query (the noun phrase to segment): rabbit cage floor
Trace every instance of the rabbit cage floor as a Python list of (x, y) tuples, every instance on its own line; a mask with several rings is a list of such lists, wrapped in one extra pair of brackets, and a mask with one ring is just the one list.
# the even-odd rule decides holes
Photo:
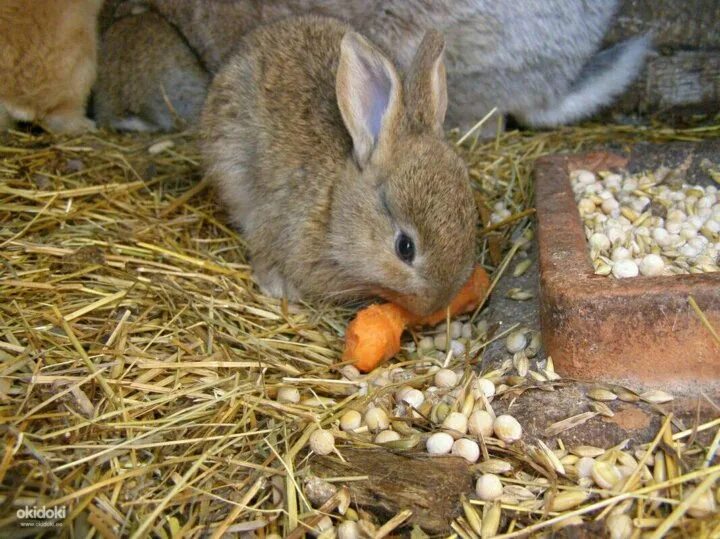
[[(326, 524), (311, 506), (322, 506), (335, 525), (355, 519), (367, 533), (449, 533), (472, 538), (481, 515), (500, 532), (547, 532), (582, 519), (588, 532), (613, 525), (609, 513), (638, 515), (644, 528), (666, 527), (677, 535), (702, 536), (720, 524), (718, 514), (697, 509), (698, 502), (710, 504), (717, 489), (718, 404), (709, 394), (684, 398), (562, 378), (544, 352), (510, 355), (505, 340), (514, 331), (539, 331), (537, 248), (534, 236), (532, 167), (536, 157), (604, 148), (625, 152), (635, 142), (718, 138), (720, 126), (681, 130), (619, 126), (590, 126), (539, 133), (508, 132), (487, 143), (470, 139), (457, 148), (468, 164), (484, 227), (478, 228), (478, 259), (497, 281), (489, 302), (477, 316), (462, 319), (468, 330), (461, 343), (470, 354), (447, 355), (440, 338), (431, 340), (441, 349), (418, 351), (415, 342), (450, 331), (434, 329), (407, 337), (400, 356), (365, 377), (351, 381), (340, 374), (343, 331), (355, 308), (312, 305), (289, 306), (261, 295), (253, 284), (241, 236), (227, 226), (201, 176), (199, 155), (191, 133), (155, 137), (96, 134), (64, 139), (18, 132), (0, 135), (0, 415), (4, 436), (0, 470), (0, 534), (13, 536), (34, 535), (48, 522), (26, 517), (28, 507), (65, 508), (64, 517), (48, 530), (68, 536), (189, 536), (235, 534), (301, 536), (306, 528)], [(470, 465), (458, 457), (430, 457), (424, 452), (427, 435), (439, 429), (438, 406), (452, 409), (478, 407), (515, 416), (523, 427), (523, 439), (510, 445), (493, 437), (480, 440), (481, 464)], [(371, 406), (385, 408), (402, 440), (382, 448), (365, 428), (351, 434), (338, 429), (338, 420), (349, 408), (364, 411)], [(574, 463), (594, 445), (598, 462), (629, 466), (633, 458), (638, 472), (614, 492), (579, 477)], [(491, 469), (500, 473), (506, 492), (499, 505), (475, 497), (473, 479)], [(418, 413), (396, 405), (393, 394), (404, 384), (423, 390), (428, 404)], [(308, 451), (308, 438), (320, 426), (336, 437), (336, 452), (323, 457)], [(461, 374), (456, 388), (432, 389), (432, 365), (445, 365)], [(486, 399), (469, 390), (480, 375), (492, 381), (497, 394)], [(314, 496), (311, 476), (324, 477), (330, 498)], [(299, 401), (278, 399), (279, 388), (297, 388)], [(693, 487), (697, 493), (689, 511), (678, 503)], [(497, 204), (508, 212), (490, 221)]]

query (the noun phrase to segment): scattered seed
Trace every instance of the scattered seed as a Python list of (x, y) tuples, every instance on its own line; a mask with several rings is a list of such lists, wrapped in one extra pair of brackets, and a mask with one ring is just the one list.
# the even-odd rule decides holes
[(358, 523), (351, 520), (343, 520), (337, 528), (337, 535), (338, 539), (359, 539), (361, 536), (361, 532)]
[(511, 463), (507, 461), (500, 459), (491, 458), (476, 465), (477, 470), (483, 473), (496, 474), (503, 474), (511, 472), (513, 468)]
[(477, 479), (475, 488), (477, 496), (484, 501), (491, 501), (501, 497), (503, 493), (503, 487), (502, 483), (497, 475), (491, 473), (487, 473), (482, 475)]
[(668, 402), (673, 400), (675, 398), (673, 396), (661, 390), (651, 390), (641, 394), (640, 397), (643, 400), (650, 403), (660, 404)]
[(340, 426), (341, 430), (346, 431), (353, 431), (357, 429), (361, 426), (362, 422), (362, 415), (358, 411), (354, 410), (349, 410), (343, 414), (340, 419)]
[(510, 288), (506, 294), (509, 299), (520, 301), (525, 301), (533, 298), (535, 296), (532, 292), (518, 288)]
[(330, 431), (322, 429), (318, 429), (312, 433), (309, 439), (310, 447), (312, 451), (320, 455), (327, 455), (333, 451), (335, 447), (335, 441), (334, 437)]
[(508, 351), (513, 354), (522, 350), (527, 346), (527, 340), (525, 336), (525, 332), (522, 330), (517, 330), (510, 333), (506, 338), (506, 347)]
[(437, 387), (446, 388), (451, 388), (456, 386), (458, 382), (458, 378), (457, 374), (453, 371), (449, 369), (441, 369), (436, 372), (434, 380)]
[(604, 461), (595, 461), (592, 470), (592, 477), (595, 482), (600, 488), (611, 489), (622, 479), (622, 475), (616, 466)]
[(532, 264), (533, 260), (528, 258), (518, 263), (515, 267), (513, 273), (513, 277), (519, 277), (526, 273)]
[(479, 459), (480, 451), (478, 444), (474, 441), (466, 438), (460, 438), (454, 442), (451, 452), (454, 455), (460, 456), (470, 463), (474, 463)]
[(441, 426), (448, 431), (456, 439), (461, 437), (467, 433), (468, 425), (468, 418), (460, 412), (452, 412), (447, 415)]
[(392, 430), (384, 430), (375, 435), (374, 443), (379, 444), (386, 444), (384, 443), (400, 440), (401, 436), (396, 432)]
[(587, 396), (592, 399), (598, 401), (612, 401), (617, 399), (617, 395), (614, 393), (608, 390), (600, 388), (594, 388), (587, 392)]
[(446, 454), (450, 452), (454, 443), (453, 437), (444, 432), (437, 432), (428, 437), (426, 444), (427, 453), (438, 455)]
[(518, 421), (511, 415), (501, 415), (496, 418), (493, 424), (493, 429), (496, 436), (501, 440), (507, 443), (511, 443), (519, 440), (522, 436), (522, 428)]
[(631, 539), (634, 529), (632, 520), (628, 515), (620, 513), (621, 514), (610, 514), (606, 519), (605, 523), (610, 539)]
[(285, 403), (291, 403), (295, 404), (300, 402), (300, 393), (297, 388), (291, 387), (282, 387), (278, 389), (277, 397), (277, 401)]
[(148, 148), (148, 153), (152, 155), (156, 155), (167, 150), (171, 148), (176, 144), (171, 140), (166, 140), (155, 143)]
[[(564, 492), (557, 493), (551, 500), (549, 507), (551, 511), (562, 512), (573, 508), (579, 505), (588, 499), (589, 494), (583, 491), (562, 491)], [(549, 492), (547, 496), (551, 496)]]
[(375, 432), (385, 430), (389, 427), (389, 419), (385, 411), (382, 408), (377, 407), (367, 410), (364, 417), (364, 421), (370, 431)]

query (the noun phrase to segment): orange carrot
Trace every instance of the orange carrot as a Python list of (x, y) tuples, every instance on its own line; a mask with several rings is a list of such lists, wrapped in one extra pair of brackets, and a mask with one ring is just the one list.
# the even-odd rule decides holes
[(400, 351), (401, 335), (407, 326), (424, 325), (435, 325), (446, 319), (448, 308), (451, 316), (474, 310), (483, 299), (490, 285), (490, 281), (486, 272), (478, 265), (468, 281), (447, 308), (426, 317), (418, 317), (397, 305), (390, 303), (372, 305), (360, 311), (352, 322), (348, 325), (343, 360), (353, 362), (360, 371), (369, 372), (381, 363), (391, 358)]

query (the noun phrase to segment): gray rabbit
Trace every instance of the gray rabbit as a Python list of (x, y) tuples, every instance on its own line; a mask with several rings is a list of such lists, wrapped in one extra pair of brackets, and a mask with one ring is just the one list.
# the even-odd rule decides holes
[(369, 37), (377, 46), (388, 52), (401, 70), (408, 69), (415, 50), (427, 28), (443, 32), (446, 40), (449, 101), (447, 125), (467, 127), (496, 106), (500, 113), (512, 114), (525, 124), (538, 127), (565, 124), (593, 114), (620, 94), (640, 71), (650, 46), (650, 37), (643, 36), (623, 42), (608, 50), (597, 52), (618, 6), (618, 0), (536, 0), (499, 1), (495, 0), (386, 0), (382, 2), (368, 2), (364, 0), (266, 0), (261, 3), (248, 0), (143, 0), (175, 26), (212, 75), (217, 72), (235, 48), (242, 36), (257, 25), (289, 16), (310, 13), (343, 19)]

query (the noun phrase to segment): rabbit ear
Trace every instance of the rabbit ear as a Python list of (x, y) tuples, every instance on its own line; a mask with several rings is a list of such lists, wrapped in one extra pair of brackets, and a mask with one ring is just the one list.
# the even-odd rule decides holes
[(405, 81), (406, 101), (410, 120), (421, 127), (429, 128), (439, 134), (443, 133), (443, 125), (447, 108), (447, 91), (446, 72), (444, 62), (444, 39), (441, 33), (434, 30), (428, 30), (419, 46)]
[(345, 125), (352, 139), (355, 159), (361, 168), (367, 164), (372, 156), (382, 158), (386, 153), (399, 120), (401, 103), (401, 85), (399, 77), (391, 62), (362, 36), (350, 30), (342, 39), (336, 83), (337, 102)]

